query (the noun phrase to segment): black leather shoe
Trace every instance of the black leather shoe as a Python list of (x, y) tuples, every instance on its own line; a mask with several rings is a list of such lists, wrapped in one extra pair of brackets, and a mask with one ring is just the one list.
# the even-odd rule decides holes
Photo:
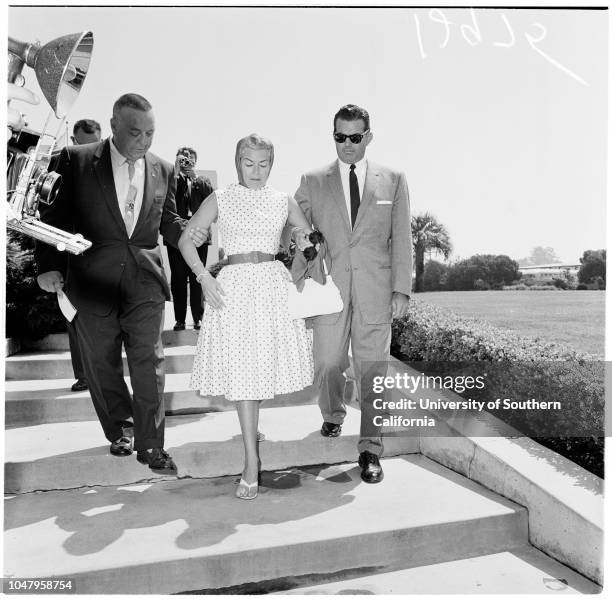
[(124, 434), (124, 435), (119, 438), (111, 443), (110, 448), (110, 454), (117, 456), (130, 456), (133, 452), (133, 443), (132, 438)]
[(364, 482), (373, 484), (381, 482), (383, 480), (384, 476), (383, 470), (380, 464), (378, 456), (365, 450), (364, 452), (360, 453), (358, 463), (362, 470), (361, 473), (361, 478)]
[(340, 436), (342, 427), (338, 424), (328, 422), (324, 422), (321, 429), (321, 434), (326, 437), (336, 437)]
[(76, 392), (78, 392), (88, 390), (88, 384), (86, 380), (82, 378), (80, 378), (76, 380), (76, 381), (71, 387), (71, 391)]
[(179, 322), (177, 321), (174, 326), (173, 329), (175, 331), (180, 331), (185, 330), (185, 323), (183, 322)]
[(151, 449), (137, 451), (137, 459), (140, 463), (147, 464), (154, 472), (162, 474), (177, 474), (177, 468), (174, 462), (168, 453), (161, 448), (155, 448)]
[(194, 327), (193, 325), (194, 330), (200, 330), (200, 321), (196, 321), (195, 323), (194, 321)]

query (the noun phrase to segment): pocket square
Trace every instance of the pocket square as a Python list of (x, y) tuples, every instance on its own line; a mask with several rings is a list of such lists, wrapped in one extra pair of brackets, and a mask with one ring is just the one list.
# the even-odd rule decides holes
[(393, 203), (391, 200), (377, 200), (376, 204), (385, 205), (389, 205)]

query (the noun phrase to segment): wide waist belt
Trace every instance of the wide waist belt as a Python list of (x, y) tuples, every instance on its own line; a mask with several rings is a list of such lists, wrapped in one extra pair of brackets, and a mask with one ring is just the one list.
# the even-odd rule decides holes
[(227, 255), (229, 265), (248, 263), (257, 263), (273, 261), (275, 260), (275, 255), (261, 252), (257, 251), (252, 252), (239, 254)]

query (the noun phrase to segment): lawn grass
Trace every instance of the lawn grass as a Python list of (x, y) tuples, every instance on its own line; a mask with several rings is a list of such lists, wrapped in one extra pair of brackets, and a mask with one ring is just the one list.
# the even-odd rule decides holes
[(514, 331), (522, 335), (567, 345), (577, 350), (604, 357), (605, 317), (605, 292), (601, 291), (454, 291), (452, 292), (430, 292), (414, 294), (413, 298), (417, 301), (422, 301), (451, 310), (459, 315), (484, 320), (497, 327)]

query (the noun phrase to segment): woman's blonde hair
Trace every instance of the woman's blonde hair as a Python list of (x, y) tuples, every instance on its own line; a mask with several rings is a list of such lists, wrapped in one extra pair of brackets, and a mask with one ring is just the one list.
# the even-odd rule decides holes
[(274, 147), (271, 141), (257, 134), (253, 133), (239, 140), (237, 144), (235, 158), (235, 163), (238, 174), (240, 177), (240, 161), (243, 153), (246, 148), (255, 150), (264, 149), (268, 150), (269, 154), (270, 167), (272, 167), (274, 159)]

